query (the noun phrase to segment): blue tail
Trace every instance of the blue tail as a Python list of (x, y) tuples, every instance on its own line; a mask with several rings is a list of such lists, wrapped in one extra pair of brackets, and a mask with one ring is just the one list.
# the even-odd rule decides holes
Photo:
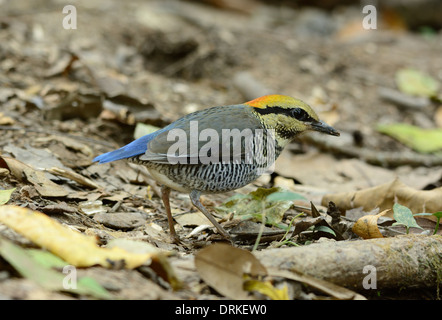
[(144, 136), (126, 145), (121, 148), (98, 156), (93, 160), (94, 162), (105, 163), (123, 159), (130, 158), (135, 156), (140, 155), (146, 152), (148, 148), (148, 143), (154, 138), (155, 138), (158, 133), (158, 131), (149, 134)]

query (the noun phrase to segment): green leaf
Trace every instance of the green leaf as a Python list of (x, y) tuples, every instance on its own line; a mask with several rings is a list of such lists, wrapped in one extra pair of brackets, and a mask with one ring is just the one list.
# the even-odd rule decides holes
[(403, 92), (412, 95), (428, 97), (432, 97), (436, 96), (439, 89), (439, 83), (431, 77), (417, 70), (413, 69), (400, 69), (396, 74), (396, 83), (399, 89)]
[(295, 193), (288, 191), (284, 191), (282, 192), (275, 192), (267, 196), (267, 201), (286, 201), (303, 200), (307, 200), (305, 197), (297, 193)]
[(394, 124), (385, 124), (377, 126), (377, 130), (382, 133), (390, 136), (416, 151), (422, 153), (430, 153), (442, 150), (442, 129), (423, 129), (412, 125), (401, 123)]
[(329, 233), (336, 237), (336, 232), (335, 234), (334, 230), (327, 226), (321, 225), (319, 225), (314, 227), (314, 231), (319, 231)]
[[(220, 212), (235, 212), (235, 216), (245, 220), (248, 219), (253, 219), (254, 221), (261, 222), (263, 213), (265, 216), (266, 224), (274, 225), (280, 222), (284, 214), (292, 205), (292, 200), (281, 200), (281, 198), (288, 197), (289, 192), (281, 188), (272, 188), (268, 189), (262, 188), (258, 188), (257, 190), (246, 195), (237, 195), (230, 198), (220, 206), (214, 209)], [(297, 197), (296, 194), (292, 193), (291, 198)]]
[(428, 40), (433, 39), (437, 36), (437, 32), (434, 28), (427, 26), (421, 26), (418, 28), (418, 32), (425, 38), (430, 39)]
[(434, 235), (438, 233), (437, 232), (439, 228), (440, 221), (442, 217), (442, 211), (438, 211), (440, 212), (430, 213), (420, 213), (413, 215), (416, 216), (435, 216), (437, 220), (436, 223), (435, 229), (433, 233)]
[(161, 128), (152, 125), (141, 123), (137, 123), (135, 128), (134, 135), (134, 139), (136, 139), (140, 138), (145, 135), (152, 133), (160, 129)]
[(27, 249), (26, 251), (35, 261), (36, 262), (40, 264), (41, 266), (49, 268), (57, 268), (61, 269), (67, 265), (67, 262), (55, 255), (48, 251), (43, 250), (39, 249)]
[[(5, 239), (0, 239), (0, 255), (7, 261), (24, 277), (33, 281), (44, 288), (54, 291), (64, 291), (76, 294), (83, 294), (92, 296), (96, 298), (107, 299), (111, 299), (112, 295), (107, 291), (93, 279), (86, 277), (79, 278), (76, 284), (76, 288), (65, 288), (64, 281), (67, 275), (48, 266), (60, 266), (60, 259), (56, 257), (50, 257), (51, 253), (42, 251), (38, 254), (36, 249), (24, 249)], [(67, 266), (66, 261), (63, 266)]]
[(12, 188), (14, 189), (4, 190), (0, 190), (0, 205), (6, 204), (10, 199), (11, 195), (16, 189), (17, 188)]
[(437, 218), (440, 219), (442, 218), (442, 211), (437, 212), (432, 214), (433, 215)]
[(71, 292), (79, 294), (84, 294), (103, 299), (111, 299), (113, 298), (111, 294), (97, 281), (93, 278), (87, 276), (83, 276), (78, 279), (77, 284), (77, 289), (71, 289)]
[(414, 227), (422, 229), (416, 222), (410, 209), (397, 203), (395, 203), (393, 207), (393, 216), (394, 218), (397, 222), (392, 225), (404, 225), (407, 229), (411, 227)]

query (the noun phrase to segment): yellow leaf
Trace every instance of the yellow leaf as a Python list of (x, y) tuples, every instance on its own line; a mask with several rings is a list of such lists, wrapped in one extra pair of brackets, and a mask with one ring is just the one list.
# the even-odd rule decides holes
[(397, 140), (407, 146), (420, 153), (431, 153), (436, 152), (442, 149), (442, 129), (438, 128), (434, 129), (423, 129), (416, 126), (411, 125), (403, 123), (393, 123), (391, 124), (386, 124), (378, 125), (376, 129), (380, 132), (389, 136)]
[(399, 70), (396, 74), (396, 82), (399, 89), (403, 92), (412, 95), (428, 97), (432, 97), (436, 95), (439, 89), (439, 83), (434, 79), (428, 75), (418, 70), (408, 68)]
[(131, 253), (118, 247), (108, 248), (102, 248), (98, 246), (94, 237), (87, 236), (62, 225), (44, 214), (39, 212), (17, 206), (10, 205), (0, 206), (0, 222), (26, 237), (39, 246), (46, 249), (64, 260), (70, 264), (77, 267), (86, 267), (96, 265), (100, 265), (106, 267), (122, 266), (129, 269), (135, 268), (143, 264), (149, 264), (151, 260), (156, 255), (152, 253)]
[(377, 220), (382, 216), (386, 214), (386, 213), (391, 210), (387, 209), (376, 215), (366, 215), (358, 219), (352, 228), (352, 231), (356, 234), (365, 239), (380, 238), (384, 238), (380, 231), (377, 224)]
[(244, 289), (249, 292), (256, 291), (268, 297), (273, 300), (289, 300), (288, 292), (288, 288), (285, 284), (284, 287), (280, 289), (275, 288), (270, 282), (266, 281), (265, 282), (256, 280), (249, 280), (244, 283)]
[(10, 199), (11, 195), (16, 189), (17, 188), (12, 188), (14, 189), (4, 190), (0, 190), (0, 205), (6, 204)]

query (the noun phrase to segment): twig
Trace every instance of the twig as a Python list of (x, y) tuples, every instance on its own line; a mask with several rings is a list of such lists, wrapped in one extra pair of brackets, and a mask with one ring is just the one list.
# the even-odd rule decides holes
[(430, 99), (425, 97), (414, 97), (403, 93), (396, 90), (384, 87), (379, 87), (378, 92), (379, 96), (383, 99), (393, 103), (401, 107), (407, 108), (413, 110), (421, 110), (426, 107), (430, 105), (431, 103)]

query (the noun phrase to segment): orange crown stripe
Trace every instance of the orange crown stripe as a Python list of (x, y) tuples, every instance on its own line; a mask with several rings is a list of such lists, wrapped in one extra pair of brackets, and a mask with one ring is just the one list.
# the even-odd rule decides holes
[(266, 95), (244, 103), (248, 105), (257, 108), (266, 108), (267, 105), (277, 105), (278, 103), (282, 103), (286, 101), (288, 98), (291, 99), (290, 97), (274, 94), (276, 95)]

